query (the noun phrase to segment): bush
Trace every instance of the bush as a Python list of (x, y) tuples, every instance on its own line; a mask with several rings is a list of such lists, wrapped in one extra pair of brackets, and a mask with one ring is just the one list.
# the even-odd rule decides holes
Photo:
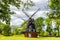
[(14, 35), (17, 35), (21, 34), (21, 30), (20, 29), (19, 30), (17, 26), (14, 30)]
[(43, 36), (48, 36), (48, 32), (44, 32)]
[(2, 34), (2, 28), (0, 26), (0, 34)]
[(6, 36), (10, 36), (11, 32), (11, 29), (9, 25), (5, 25), (3, 29), (3, 30), (2, 34)]

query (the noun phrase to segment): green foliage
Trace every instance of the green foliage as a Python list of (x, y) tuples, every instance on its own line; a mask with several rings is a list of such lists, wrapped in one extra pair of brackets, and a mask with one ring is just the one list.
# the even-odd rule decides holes
[(19, 30), (17, 26), (14, 30), (14, 35), (18, 35), (19, 34)]
[(10, 26), (6, 24), (3, 29), (3, 33), (2, 31), (3, 35), (8, 36), (10, 36), (11, 32), (11, 30)]
[[(10, 5), (18, 6), (17, 7), (21, 5), (19, 5), (20, 4), (20, 0), (0, 0), (0, 18), (1, 20), (6, 21), (7, 24), (10, 24), (10, 23), (7, 23), (7, 22), (10, 22), (10, 15), (15, 14), (10, 10)], [(18, 4), (19, 3), (19, 4)]]
[(35, 5), (31, 0), (28, 1), (29, 0), (26, 0), (26, 2), (23, 4), (25, 9), (29, 9), (31, 7)]
[(44, 32), (43, 36), (48, 36), (48, 32)]
[(47, 24), (47, 29), (46, 30), (48, 33), (48, 35), (51, 35), (52, 29), (52, 20), (50, 18), (46, 18), (45, 20), (46, 26)]
[(50, 8), (54, 10), (57, 10), (58, 9), (59, 11), (60, 7), (60, 0), (50, 0), (49, 5)]
[(56, 22), (56, 26), (55, 30), (58, 31), (58, 37), (60, 33), (59, 32), (60, 20), (60, 19), (54, 19), (54, 22)]
[(36, 29), (39, 33), (39, 35), (42, 31), (42, 28), (44, 19), (41, 17), (40, 17), (36, 19), (35, 22)]
[[(20, 28), (21, 28), (21, 30), (22, 32), (26, 31), (26, 28), (27, 28), (27, 22), (26, 23), (24, 22), (21, 26)], [(25, 24), (24, 23), (25, 23)], [(23, 25), (24, 24), (24, 25)]]
[(49, 5), (50, 9), (51, 7), (51, 12), (48, 13), (48, 16), (51, 18), (60, 18), (60, 0), (50, 0)]
[(47, 30), (45, 31), (51, 32), (52, 30), (52, 28), (51, 27), (47, 27)]
[(49, 18), (47, 18), (46, 17), (45, 22), (48, 26), (50, 23), (48, 23), (52, 20)]
[(0, 23), (0, 33), (1, 35), (5, 24), (1, 22)]
[(49, 5), (49, 6), (51, 9), (51, 10), (48, 14), (48, 16), (51, 20), (52, 18), (55, 23), (56, 21), (56, 26), (55, 30), (58, 30), (58, 35), (59, 37), (59, 32), (60, 20), (60, 0), (50, 0)]

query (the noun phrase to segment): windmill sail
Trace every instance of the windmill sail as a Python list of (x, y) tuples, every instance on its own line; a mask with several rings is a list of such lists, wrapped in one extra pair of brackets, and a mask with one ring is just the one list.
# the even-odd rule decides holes
[(22, 9), (23, 13), (29, 18), (29, 15), (23, 10), (25, 9)]
[[(30, 16), (25, 13), (25, 15), (30, 18), (31, 18), (41, 9), (39, 8), (36, 12), (35, 11), (31, 17), (29, 17)], [(21, 25), (25, 25), (23, 24), (27, 23), (28, 20), (26, 21)], [(24, 10), (23, 9), (23, 11), (24, 11)]]

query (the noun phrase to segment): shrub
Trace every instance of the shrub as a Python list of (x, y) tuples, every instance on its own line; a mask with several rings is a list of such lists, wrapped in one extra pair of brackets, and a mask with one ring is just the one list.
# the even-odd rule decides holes
[(9, 25), (5, 25), (3, 29), (3, 33), (2, 31), (3, 35), (7, 36), (10, 36), (11, 32), (11, 29)]

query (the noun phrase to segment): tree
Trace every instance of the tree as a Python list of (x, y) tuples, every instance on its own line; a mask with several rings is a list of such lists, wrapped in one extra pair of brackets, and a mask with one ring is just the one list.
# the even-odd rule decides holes
[[(11, 12), (10, 7), (10, 5), (13, 5), (18, 7), (19, 6), (18, 2), (19, 3), (21, 2), (18, 0), (19, 1), (15, 0), (17, 1), (13, 0), (0, 0), (0, 18), (1, 20), (6, 22), (7, 25), (9, 25), (8, 27), (10, 27), (10, 22), (11, 18), (10, 17), (11, 14), (12, 16), (13, 12)], [(16, 2), (17, 2), (17, 3), (16, 4)]]
[[(14, 5), (14, 6), (19, 7), (20, 6), (19, 3), (20, 3), (20, 0), (0, 0), (0, 18), (1, 20), (6, 22), (6, 24), (8, 24), (6, 25), (6, 28), (4, 27), (4, 33), (6, 33), (6, 35), (9, 35), (9, 31), (11, 30), (9, 28), (10, 28), (10, 20), (11, 20), (10, 15), (12, 15), (13, 14), (13, 12), (11, 12), (11, 10), (10, 10), (10, 5)], [(7, 25), (9, 25), (7, 26)], [(9, 30), (8, 30), (9, 29)], [(8, 32), (8, 33), (7, 33)]]
[(51, 18), (60, 18), (60, 0), (50, 0), (49, 5), (49, 6), (51, 10), (51, 12), (47, 15)]
[(1, 35), (5, 24), (1, 22), (0, 23), (0, 33)]
[(10, 36), (11, 32), (11, 27), (10, 29), (9, 25), (5, 24), (3, 30), (3, 35), (8, 36)]
[(52, 30), (52, 20), (49, 18), (47, 18), (46, 17), (45, 22), (47, 26), (46, 32), (47, 31), (50, 37)]
[(35, 21), (36, 29), (39, 33), (40, 35), (42, 31), (43, 22), (45, 20), (41, 17), (37, 18)]
[(59, 26), (60, 26), (58, 22), (57, 21), (59, 19), (60, 19), (60, 0), (50, 0), (49, 5), (49, 6), (51, 10), (48, 14), (48, 17), (52, 19), (56, 20), (55, 23), (56, 21), (56, 26), (58, 26), (58, 29), (57, 27), (58, 31), (58, 36), (59, 34)]
[(56, 30), (58, 30), (58, 37), (59, 35), (59, 30), (60, 26), (59, 28), (60, 24), (60, 19), (54, 19), (54, 20), (56, 23)]

